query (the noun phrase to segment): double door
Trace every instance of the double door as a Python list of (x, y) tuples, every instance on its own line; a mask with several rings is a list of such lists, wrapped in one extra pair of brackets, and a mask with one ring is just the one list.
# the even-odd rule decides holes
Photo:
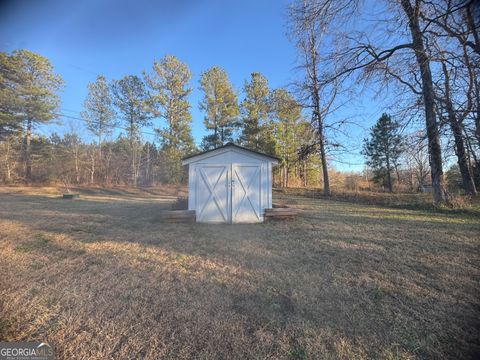
[(215, 165), (211, 164), (199, 164), (196, 169), (196, 177), (195, 202), (197, 221), (201, 222), (222, 223), (244, 223), (261, 222), (263, 218), (261, 203), (262, 195), (262, 178), (261, 164), (236, 164)]

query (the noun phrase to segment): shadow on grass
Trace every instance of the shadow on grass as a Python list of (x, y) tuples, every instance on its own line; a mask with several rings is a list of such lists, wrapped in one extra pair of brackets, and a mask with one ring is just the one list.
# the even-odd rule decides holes
[[(386, 219), (355, 204), (353, 212), (347, 213), (344, 205), (326, 201), (305, 201), (298, 204), (310, 209), (299, 219), (286, 223), (243, 225), (174, 224), (150, 221), (161, 207), (157, 204), (81, 201), (69, 202), (48, 198), (12, 196), (1, 196), (8, 209), (0, 210), (0, 219), (17, 222), (36, 233), (42, 231), (60, 236), (50, 241), (42, 235), (33, 246), (24, 240), (17, 245), (28, 244), (18, 252), (28, 257), (38, 254), (52, 259), (52, 263), (38, 270), (11, 288), (11, 300), (28, 307), (38, 306), (30, 294), (22, 293), (22, 287), (43, 281), (53, 285), (58, 293), (38, 293), (61, 303), (60, 309), (68, 309), (68, 328), (63, 329), (73, 341), (79, 333), (92, 332), (100, 340), (99, 348), (107, 348), (107, 355), (123, 356), (122, 349), (141, 344), (152, 351), (152, 344), (167, 344), (170, 356), (182, 354), (207, 358), (256, 357), (290, 358), (294, 355), (316, 358), (326, 354), (341, 358), (341, 341), (344, 341), (343, 355), (348, 358), (363, 352), (371, 358), (385, 357), (385, 351), (395, 344), (410, 357), (455, 358), (473, 356), (478, 350), (479, 305), (475, 295), (478, 285), (474, 260), (478, 258), (478, 242), (471, 240), (479, 226), (454, 223), (447, 225), (453, 235), (445, 234), (445, 226), (420, 219)], [(125, 341), (108, 349), (108, 339), (102, 335), (106, 330), (112, 339), (127, 333)], [(419, 215), (399, 211), (405, 217)], [(71, 247), (62, 245), (61, 241), (74, 243)], [(87, 330), (94, 323), (98, 327)]]
[[(193, 239), (179, 239), (174, 243), (143, 244), (139, 239), (136, 243), (148, 246), (120, 252), (121, 241), (112, 248), (89, 250), (86, 254), (68, 254), (75, 262), (68, 261), (66, 266), (74, 266), (49, 279), (49, 284), (64, 283), (56, 288), (61, 292), (54, 295), (74, 303), (82, 317), (89, 318), (94, 307), (95, 321), (116, 326), (123, 332), (127, 324), (129, 331), (136, 331), (137, 325), (148, 331), (141, 336), (167, 338), (174, 335), (173, 352), (178, 351), (187, 345), (191, 354), (205, 354), (205, 343), (221, 357), (231, 355), (228, 350), (249, 358), (255, 355), (281, 357), (294, 348), (314, 357), (321, 354), (321, 346), (334, 353), (327, 345), (343, 339), (353, 352), (363, 349), (369, 357), (379, 357), (393, 342), (409, 354), (421, 357), (455, 356), (473, 354), (475, 349), (473, 336), (462, 333), (458, 334), (459, 329), (476, 329), (475, 304), (461, 303), (428, 288), (432, 285), (417, 280), (415, 286), (403, 283), (395, 263), (377, 251), (354, 248), (344, 248), (328, 243), (316, 249), (312, 242), (307, 240), (307, 254), (301, 248), (286, 246), (285, 239), (276, 239), (278, 246), (272, 249), (274, 239), (256, 239), (257, 249), (244, 252), (238, 250), (253, 245), (239, 241), (224, 254), (225, 242), (236, 238), (225, 239), (205, 228), (195, 234), (197, 247), (187, 243)], [(149, 249), (162, 249), (161, 255), (154, 253), (141, 262), (135, 261)], [(87, 304), (68, 295), (72, 291), (77, 294), (85, 291), (84, 297), (93, 303)], [(209, 253), (202, 252), (202, 245), (207, 238), (213, 240), (208, 245)], [(392, 283), (376, 278), (375, 271), (381, 271)], [(36, 276), (38, 280), (49, 275), (49, 269), (45, 268)], [(270, 255), (256, 254), (263, 248), (270, 248)], [(92, 296), (113, 300), (96, 303)], [(238, 270), (224, 268), (231, 263), (238, 266)], [(50, 252), (48, 246), (39, 251), (47, 256)], [(430, 290), (429, 295), (415, 289), (420, 287)], [(416, 272), (401, 275), (414, 279)], [(166, 333), (158, 334), (158, 327), (166, 329)], [(149, 317), (143, 313), (147, 306)], [(215, 347), (219, 340), (223, 346)]]

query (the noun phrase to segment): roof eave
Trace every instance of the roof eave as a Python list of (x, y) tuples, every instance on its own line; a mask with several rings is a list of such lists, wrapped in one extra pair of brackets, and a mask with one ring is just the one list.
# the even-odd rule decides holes
[(236, 149), (250, 153), (254, 154), (257, 156), (266, 158), (275, 165), (279, 163), (280, 159), (274, 156), (258, 152), (232, 143), (227, 144), (222, 146), (214, 149), (209, 150), (182, 158), (182, 165), (188, 165), (196, 160), (192, 160), (203, 155), (217, 151), (223, 150), (230, 147)]

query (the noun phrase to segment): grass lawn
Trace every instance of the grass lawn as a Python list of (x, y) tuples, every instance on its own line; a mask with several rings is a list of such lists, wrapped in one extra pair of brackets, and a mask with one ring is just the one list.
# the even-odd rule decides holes
[(157, 212), (170, 206), (173, 197), (161, 191), (83, 190), (80, 200), (62, 200), (55, 189), (2, 188), (0, 194), (0, 340), (41, 340), (54, 345), (58, 358), (73, 359), (162, 358), (189, 359), (348, 359), (475, 358), (480, 352), (480, 218), (473, 215), (388, 208), (276, 194), (277, 200), (305, 210), (295, 221), (252, 225), (171, 224), (159, 221)]

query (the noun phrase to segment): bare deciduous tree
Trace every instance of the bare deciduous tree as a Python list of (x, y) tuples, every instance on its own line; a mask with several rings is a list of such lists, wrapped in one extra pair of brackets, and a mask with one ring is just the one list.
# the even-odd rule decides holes
[[(432, 72), (432, 55), (427, 36), (427, 24), (422, 16), (430, 10), (430, 2), (419, 0), (400, 0), (396, 3), (387, 3), (389, 11), (384, 11), (385, 19), (375, 19), (376, 24), (381, 30), (376, 29), (375, 37), (364, 29), (349, 26), (349, 18), (358, 5), (358, 1), (338, 2), (333, 2), (329, 0), (317, 0), (314, 7), (321, 10), (330, 9), (333, 18), (327, 18), (335, 24), (336, 38), (343, 46), (330, 49), (326, 61), (335, 71), (326, 81), (327, 83), (335, 81), (344, 81), (357, 73), (357, 80), (368, 80), (379, 73), (405, 86), (415, 94), (420, 96), (425, 118), (425, 126), (428, 143), (432, 183), (434, 191), (434, 198), (436, 203), (446, 200), (446, 195), (443, 174), (442, 155), (440, 139), (440, 127), (438, 118), (434, 79)], [(399, 56), (402, 60), (402, 70), (406, 70), (410, 78), (405, 78), (391, 67), (392, 61)]]
[(324, 75), (321, 70), (322, 58), (320, 52), (325, 41), (325, 35), (332, 20), (339, 11), (347, 6), (348, 1), (335, 1), (298, 0), (289, 7), (289, 33), (299, 52), (300, 63), (299, 67), (305, 76), (298, 86), (302, 105), (311, 111), (312, 121), (316, 131), (317, 137), (316, 141), (320, 157), (323, 179), (323, 190), (325, 195), (330, 195), (330, 183), (327, 158), (326, 117), (336, 99), (339, 90), (338, 85), (335, 81), (329, 82), (323, 82)]

